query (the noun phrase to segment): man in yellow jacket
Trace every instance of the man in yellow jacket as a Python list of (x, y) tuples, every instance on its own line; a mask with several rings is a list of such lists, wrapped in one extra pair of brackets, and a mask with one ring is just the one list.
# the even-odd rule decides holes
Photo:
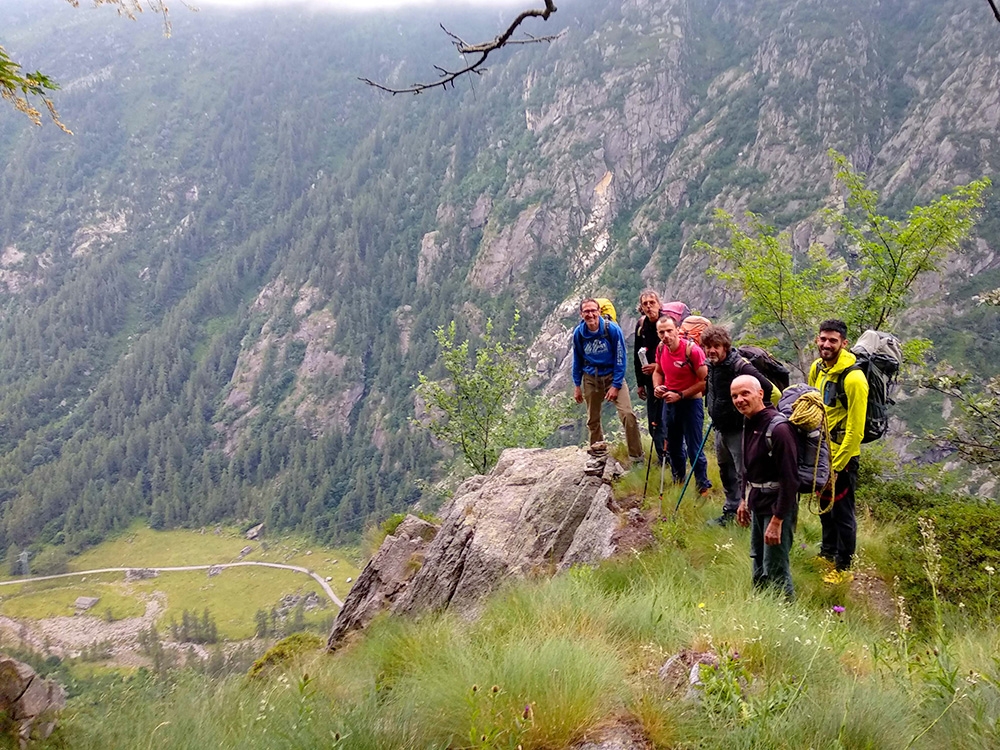
[(828, 486), (820, 496), (822, 538), (819, 556), (833, 566), (823, 581), (833, 584), (850, 582), (853, 578), (850, 568), (855, 551), (857, 536), (855, 502), (861, 442), (864, 434), (868, 395), (868, 383), (864, 374), (856, 366), (856, 356), (848, 350), (847, 327), (843, 321), (832, 319), (821, 322), (816, 341), (819, 357), (810, 367), (808, 383), (820, 391), (826, 408), (827, 422), (831, 435), (831, 467), (835, 477), (832, 488)]

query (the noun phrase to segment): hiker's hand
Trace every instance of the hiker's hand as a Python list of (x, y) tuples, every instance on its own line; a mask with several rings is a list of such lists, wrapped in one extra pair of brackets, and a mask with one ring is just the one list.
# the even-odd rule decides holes
[(608, 389), (606, 393), (605, 400), (610, 401), (616, 401), (619, 393), (619, 389), (613, 386)]
[(654, 397), (661, 399), (667, 394), (667, 389), (665, 385), (659, 385), (654, 388)]
[(739, 526), (746, 528), (750, 526), (750, 513), (746, 502), (744, 501), (739, 504), (736, 514), (736, 519)]
[(644, 374), (649, 375), (655, 371), (656, 367), (656, 363), (654, 361), (653, 363), (647, 364), (642, 366), (641, 369)]
[(637, 386), (637, 394), (640, 400), (646, 400), (646, 390), (644, 386)]
[(575, 402), (579, 404), (583, 402), (583, 397), (582, 390), (580, 386), (574, 386), (574, 398)]
[(765, 530), (764, 537), (765, 544), (771, 546), (778, 546), (781, 542), (783, 520), (772, 516), (771, 520)]
[(676, 391), (669, 390), (662, 396), (662, 400), (666, 403), (670, 403), (670, 404), (679, 402), (682, 398), (681, 394)]

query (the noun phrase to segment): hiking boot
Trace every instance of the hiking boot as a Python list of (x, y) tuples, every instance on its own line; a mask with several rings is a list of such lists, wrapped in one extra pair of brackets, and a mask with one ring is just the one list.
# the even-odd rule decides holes
[(702, 497), (706, 497), (709, 493), (711, 489), (711, 485), (697, 488), (698, 494)]
[(637, 456), (629, 456), (629, 460), (633, 463), (642, 463), (645, 459), (644, 455), (641, 454)]
[(708, 522), (708, 525), (712, 526), (716, 526), (724, 528), (729, 526), (736, 521), (736, 514), (733, 512), (724, 512), (717, 518), (713, 519)]
[(832, 571), (835, 567), (835, 561), (821, 554), (818, 554), (811, 558), (810, 557), (810, 562), (816, 567), (826, 571)]
[(608, 453), (608, 445), (606, 441), (600, 441), (590, 445), (587, 452), (594, 456), (601, 456)]
[(837, 585), (849, 583), (854, 580), (854, 576), (852, 572), (848, 570), (839, 570), (835, 569), (828, 572), (823, 578), (823, 582), (832, 585)]

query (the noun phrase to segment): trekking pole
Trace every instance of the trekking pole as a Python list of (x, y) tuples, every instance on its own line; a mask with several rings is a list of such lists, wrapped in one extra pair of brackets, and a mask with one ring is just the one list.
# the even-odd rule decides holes
[(655, 452), (655, 445), (651, 442), (647, 464), (647, 469), (643, 492), (642, 496), (645, 500), (648, 485), (649, 473), (650, 475), (651, 461), (652, 453)]
[(694, 473), (694, 468), (698, 460), (702, 454), (708, 437), (714, 425), (710, 422), (697, 453), (691, 463), (691, 467), (677, 502), (674, 513), (676, 514)]
[(660, 480), (659, 503), (659, 516), (663, 517), (663, 504), (664, 482), (664, 474), (665, 464), (667, 457), (667, 445), (666, 438), (663, 439), (663, 451), (660, 460)]

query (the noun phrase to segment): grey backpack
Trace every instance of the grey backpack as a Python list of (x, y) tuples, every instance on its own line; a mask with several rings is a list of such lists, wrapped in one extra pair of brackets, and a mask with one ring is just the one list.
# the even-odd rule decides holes
[[(788, 422), (792, 427), (795, 434), (798, 448), (798, 465), (799, 493), (818, 493), (829, 483), (831, 474), (831, 450), (825, 427), (825, 413), (822, 408), (822, 400), (817, 389), (802, 383), (796, 383), (783, 390), (777, 407), (781, 415), (772, 419), (765, 433), (770, 456), (773, 449), (772, 433), (775, 427), (782, 422)], [(802, 426), (791, 420), (795, 404), (805, 393), (816, 393), (819, 398), (816, 412), (821, 415), (819, 425)]]

